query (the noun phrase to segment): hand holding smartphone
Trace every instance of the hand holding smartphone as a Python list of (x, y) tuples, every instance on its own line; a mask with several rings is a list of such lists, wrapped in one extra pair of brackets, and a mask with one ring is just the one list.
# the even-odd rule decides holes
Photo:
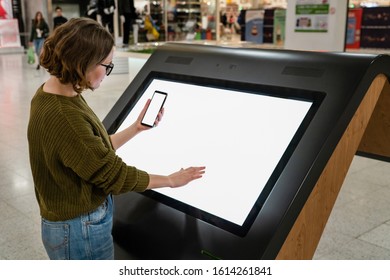
[(150, 102), (148, 107), (141, 121), (141, 124), (149, 127), (153, 127), (157, 117), (163, 106), (167, 97), (167, 93), (159, 91), (155, 91)]

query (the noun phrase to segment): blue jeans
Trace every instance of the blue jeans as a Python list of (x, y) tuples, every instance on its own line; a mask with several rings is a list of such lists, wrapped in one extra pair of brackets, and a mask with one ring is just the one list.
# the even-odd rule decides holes
[(45, 39), (43, 38), (38, 38), (33, 40), (35, 51), (36, 55), (37, 53), (38, 59), (38, 65), (39, 63), (39, 59), (40, 55)]
[(56, 222), (48, 221), (42, 218), (41, 227), (42, 240), (47, 253), (50, 259), (55, 260), (114, 260), (114, 247), (112, 233), (113, 203), (112, 197), (108, 196), (105, 202), (95, 210), (71, 220)]

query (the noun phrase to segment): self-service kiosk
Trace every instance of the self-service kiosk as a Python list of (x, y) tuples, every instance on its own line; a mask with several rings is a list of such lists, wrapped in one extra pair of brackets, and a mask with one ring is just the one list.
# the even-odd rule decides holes
[[(117, 259), (307, 259), (312, 257), (353, 157), (358, 149), (367, 127), (372, 126), (369, 121), (381, 96), (388, 103), (389, 97), (390, 57), (386, 55), (372, 55), (235, 48), (174, 43), (167, 43), (156, 50), (124, 92), (103, 122), (110, 134), (119, 131), (136, 120), (147, 100), (158, 90), (167, 93), (163, 121), (157, 126), (138, 135), (116, 152), (128, 164), (153, 174), (168, 174), (189, 166), (206, 166), (206, 173), (203, 178), (177, 189), (164, 188), (138, 193), (129, 193), (115, 197), (113, 236), (118, 247)], [(385, 116), (378, 123), (387, 138), (390, 134), (388, 107)], [(379, 157), (390, 158), (388, 141)]]

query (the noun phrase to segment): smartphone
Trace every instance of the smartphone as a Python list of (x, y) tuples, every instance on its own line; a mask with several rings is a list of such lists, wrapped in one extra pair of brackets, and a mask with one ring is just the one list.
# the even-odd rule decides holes
[(167, 97), (167, 93), (159, 91), (155, 91), (153, 95), (150, 103), (141, 122), (141, 124), (146, 126), (153, 127), (159, 112), (160, 112), (164, 104)]

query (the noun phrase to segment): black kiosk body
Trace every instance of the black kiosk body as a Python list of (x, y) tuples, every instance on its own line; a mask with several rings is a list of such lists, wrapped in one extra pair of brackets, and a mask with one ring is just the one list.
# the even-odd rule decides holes
[(113, 236), (119, 248), (116, 258), (148, 259), (275, 259), (327, 163), (375, 77), (381, 74), (390, 77), (390, 57), (385, 55), (380, 56), (342, 53), (327, 53), (278, 50), (240, 49), (211, 46), (167, 43), (155, 51), (103, 121), (109, 133), (116, 132), (136, 118), (147, 99), (157, 90), (167, 93), (164, 118), (159, 126), (148, 131), (138, 140), (131, 141), (117, 152), (125, 162), (151, 173), (166, 174), (191, 165), (206, 165), (205, 177), (181, 189), (129, 193), (115, 197), (115, 205)]

